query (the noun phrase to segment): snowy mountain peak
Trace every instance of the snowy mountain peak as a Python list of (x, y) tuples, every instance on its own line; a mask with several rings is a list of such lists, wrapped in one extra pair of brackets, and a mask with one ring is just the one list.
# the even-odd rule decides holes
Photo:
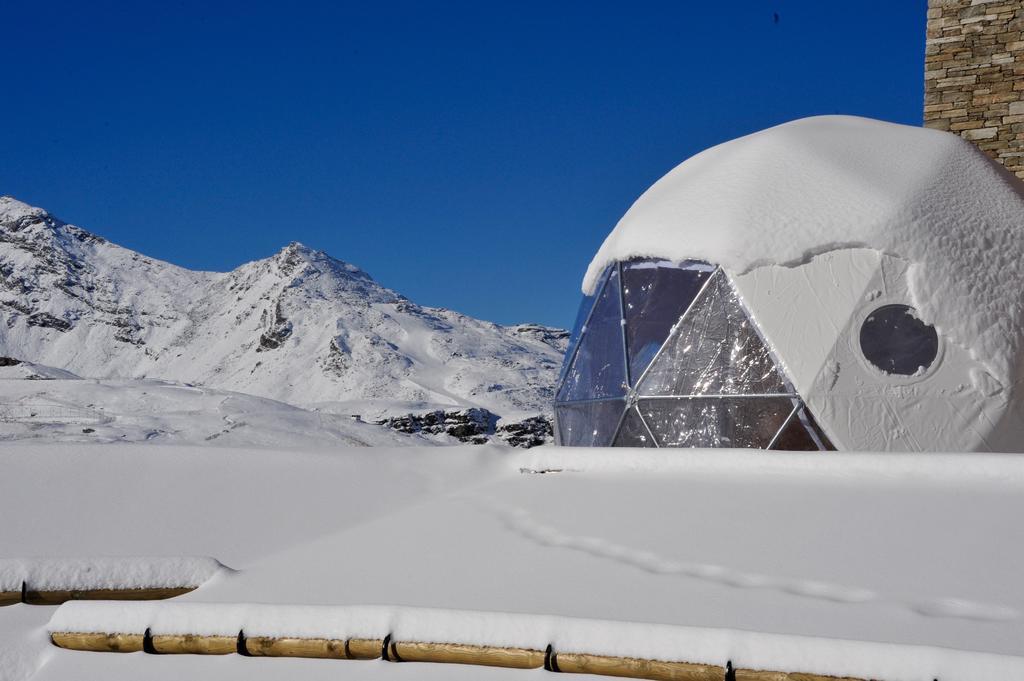
[(0, 199), (0, 354), (59, 368), (90, 378), (159, 378), (254, 394), (288, 402), (376, 416), (433, 408), (483, 408), (501, 416), (547, 411), (566, 339), (564, 331), (533, 325), (501, 326), (442, 309), (422, 307), (376, 282), (360, 268), (294, 241), (273, 256), (221, 273), (192, 271), (124, 249), (8, 196)]
[(20, 220), (41, 218), (48, 215), (45, 210), (31, 206), (19, 201), (8, 195), (0, 195), (0, 220), (4, 225), (13, 224)]
[(7, 195), (2, 195), (0, 199), (0, 233), (34, 232), (38, 235), (46, 235), (57, 237), (62, 234), (71, 235), (79, 241), (101, 243), (105, 240), (82, 229), (65, 223), (54, 217), (44, 209), (32, 206)]
[(269, 259), (275, 263), (282, 276), (292, 276), (302, 272), (309, 273), (315, 272), (320, 273), (327, 272), (339, 276), (345, 276), (368, 281), (373, 281), (371, 277), (357, 266), (330, 256), (324, 251), (312, 249), (294, 240)]

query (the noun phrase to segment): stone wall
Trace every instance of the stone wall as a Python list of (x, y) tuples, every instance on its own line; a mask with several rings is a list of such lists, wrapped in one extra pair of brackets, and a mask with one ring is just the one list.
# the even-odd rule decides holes
[(1020, 177), (1024, 179), (1024, 32), (1024, 0), (929, 0), (927, 19), (924, 122), (926, 127), (954, 132), (971, 141)]

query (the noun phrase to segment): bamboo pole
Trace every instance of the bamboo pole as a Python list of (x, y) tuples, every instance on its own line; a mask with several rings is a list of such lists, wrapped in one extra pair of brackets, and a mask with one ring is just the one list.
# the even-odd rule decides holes
[[(715, 665), (572, 653), (552, 652), (549, 663), (552, 672), (580, 673), (657, 681), (723, 681), (726, 669)], [(462, 644), (389, 641), (389, 657), (394, 661), (449, 663), (525, 669), (536, 669), (545, 665), (545, 652), (533, 649), (481, 646)], [(339, 639), (284, 637), (243, 637), (245, 652), (252, 656), (342, 659), (375, 659), (381, 657), (384, 640), (378, 639)], [(72, 650), (96, 652), (139, 652), (145, 650), (145, 634), (53, 632), (50, 639), (55, 646)], [(239, 636), (153, 635), (151, 653), (221, 655), (238, 652)], [(736, 681), (870, 681), (852, 677), (837, 677), (807, 673), (744, 669), (735, 669), (732, 678)]]
[(552, 655), (552, 670), (569, 673), (580, 673), (652, 680), (657, 681), (722, 681), (725, 677), (725, 668), (721, 666), (683, 662), (671, 662), (632, 658), (604, 656), (581, 653), (567, 653), (557, 652)]
[(392, 654), (400, 661), (450, 663), (525, 669), (535, 669), (543, 666), (545, 653), (539, 650), (520, 648), (512, 648), (443, 643), (401, 642), (392, 642)]
[(369, 639), (353, 638), (346, 641), (346, 651), (350, 659), (355, 659), (368, 660), (380, 658), (382, 653), (383, 639)]
[[(29, 586), (25, 591), (23, 602), (34, 605), (58, 605), (71, 600), (162, 600), (178, 596), (193, 591), (196, 587), (121, 589), (56, 590), (34, 590)], [(9, 592), (0, 592), (0, 600), (2, 595)], [(20, 592), (17, 599), (21, 600)]]
[(251, 656), (284, 657), (315, 658), (330, 659), (349, 659), (346, 648), (344, 639), (302, 638), (284, 637), (280, 638), (266, 637), (245, 637), (244, 641), (245, 651)]
[(247, 654), (254, 656), (315, 658), (326, 659), (349, 659), (366, 660), (381, 658), (383, 639), (339, 639), (284, 637), (244, 637), (244, 648)]
[(144, 635), (140, 634), (77, 633), (69, 632), (55, 632), (50, 635), (52, 643), (59, 647), (72, 650), (95, 652), (143, 652)]
[(166, 654), (186, 654), (219, 655), (229, 654), (237, 652), (237, 636), (201, 636), (187, 634), (183, 635), (152, 635), (152, 649), (157, 653)]

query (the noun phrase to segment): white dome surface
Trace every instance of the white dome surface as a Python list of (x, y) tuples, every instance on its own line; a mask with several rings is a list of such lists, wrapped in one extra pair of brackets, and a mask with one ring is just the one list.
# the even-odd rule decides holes
[(1020, 374), (1021, 341), (1024, 336), (1024, 185), (969, 142), (951, 133), (848, 116), (821, 116), (794, 121), (715, 146), (686, 160), (654, 184), (634, 203), (604, 242), (589, 267), (583, 283), (584, 293), (592, 293), (606, 264), (635, 257), (656, 257), (674, 260), (699, 259), (718, 264), (734, 275), (765, 265), (799, 265), (822, 253), (848, 248), (870, 248), (909, 261), (908, 284), (918, 315), (988, 368), (1003, 386), (1013, 386)]

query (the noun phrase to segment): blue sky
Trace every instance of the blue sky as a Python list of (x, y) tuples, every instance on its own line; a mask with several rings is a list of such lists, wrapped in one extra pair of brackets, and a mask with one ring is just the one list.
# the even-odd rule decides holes
[(568, 326), (574, 317), (583, 270), (609, 230), (640, 193), (677, 163), (706, 147), (775, 124), (813, 114), (846, 113), (920, 125), (926, 0), (665, 2), (466, 2), (268, 3), (254, 2), (18, 2), (4, 6), (4, 73), (0, 111), (0, 194), (10, 194), (126, 246), (187, 267), (222, 271), (271, 254), (293, 239), (356, 264), (414, 300), (505, 323), (531, 321)]

